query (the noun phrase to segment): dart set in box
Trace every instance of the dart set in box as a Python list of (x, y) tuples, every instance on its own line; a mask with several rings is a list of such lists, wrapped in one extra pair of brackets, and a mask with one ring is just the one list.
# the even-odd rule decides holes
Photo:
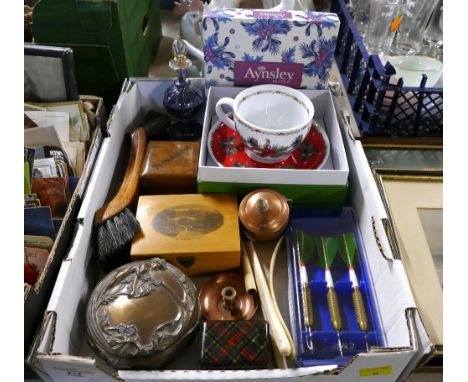
[(310, 208), (292, 209), (289, 226), (287, 232), (289, 277), (291, 290), (293, 297), (290, 309), (297, 354), (297, 363), (301, 366), (314, 366), (335, 363), (343, 367), (355, 355), (362, 352), (367, 352), (373, 347), (382, 345), (382, 335), (377, 316), (372, 287), (363, 254), (364, 249), (351, 207), (340, 209), (316, 209)]

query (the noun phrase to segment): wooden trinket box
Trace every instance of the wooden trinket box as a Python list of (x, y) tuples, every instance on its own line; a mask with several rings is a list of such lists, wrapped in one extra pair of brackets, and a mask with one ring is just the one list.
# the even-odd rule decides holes
[(157, 194), (197, 192), (197, 175), (198, 161), (200, 146), (200, 142), (162, 141), (149, 141), (147, 148), (140, 178), (140, 186), (143, 194)]
[(193, 194), (183, 195), (152, 195), (140, 196), (138, 203), (136, 218), (140, 222), (141, 230), (135, 237), (132, 244), (131, 255), (131, 260), (140, 260), (157, 256), (162, 257), (179, 268), (189, 276), (231, 269), (240, 266), (240, 243), (237, 200), (236, 195), (224, 194), (213, 195)]

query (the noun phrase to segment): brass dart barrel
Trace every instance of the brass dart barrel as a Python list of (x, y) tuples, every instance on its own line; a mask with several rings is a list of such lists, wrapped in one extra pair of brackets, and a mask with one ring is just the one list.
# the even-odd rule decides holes
[(361, 331), (367, 331), (368, 325), (368, 323), (364, 305), (362, 295), (358, 287), (354, 287), (353, 289), (352, 296), (353, 303), (357, 322)]
[(329, 310), (331, 322), (334, 329), (335, 330), (339, 332), (342, 328), (342, 320), (340, 312), (336, 293), (334, 288), (330, 287), (329, 286), (327, 293), (327, 299)]
[(304, 315), (304, 323), (306, 327), (311, 328), (313, 325), (313, 316), (312, 303), (310, 290), (308, 285), (303, 283), (301, 288), (302, 290), (302, 299)]

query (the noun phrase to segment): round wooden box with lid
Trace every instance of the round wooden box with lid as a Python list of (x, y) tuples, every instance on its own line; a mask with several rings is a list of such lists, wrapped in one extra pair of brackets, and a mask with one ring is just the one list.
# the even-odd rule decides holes
[(183, 272), (159, 257), (147, 260), (134, 262), (124, 265), (109, 273), (94, 289), (88, 302), (86, 319), (89, 343), (108, 364), (117, 369), (156, 369), (168, 362), (189, 342), (198, 327), (201, 314), (195, 285)]

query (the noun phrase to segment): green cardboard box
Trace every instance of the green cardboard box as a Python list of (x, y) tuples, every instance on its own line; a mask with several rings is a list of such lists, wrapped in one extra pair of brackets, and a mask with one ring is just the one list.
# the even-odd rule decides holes
[(207, 194), (212, 193), (234, 193), (238, 195), (242, 198), (251, 191), (262, 188), (272, 189), (286, 196), (296, 206), (321, 207), (341, 207), (344, 205), (348, 189), (348, 184), (342, 185), (301, 185), (270, 183), (245, 183), (223, 182), (212, 182), (198, 181), (198, 192)]
[(79, 94), (95, 94), (104, 98), (104, 102), (109, 110), (118, 98), (123, 80), (131, 76), (147, 76), (149, 67), (156, 53), (162, 33), (160, 17), (159, 0), (41, 0), (34, 6), (32, 28), (35, 43), (72, 47), (74, 54), (76, 77)]

